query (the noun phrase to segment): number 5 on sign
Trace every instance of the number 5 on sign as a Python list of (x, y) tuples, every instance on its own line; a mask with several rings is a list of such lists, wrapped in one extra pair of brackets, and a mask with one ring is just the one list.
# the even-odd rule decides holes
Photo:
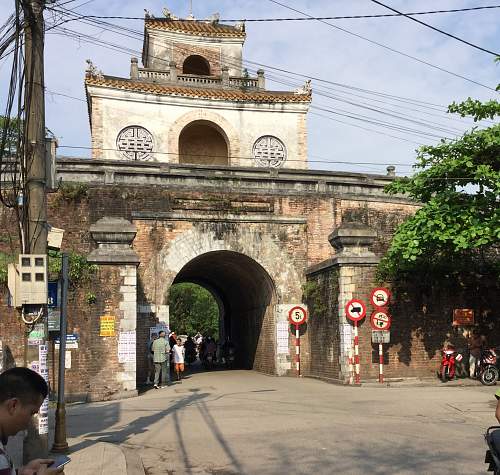
[(307, 316), (307, 312), (305, 308), (301, 306), (296, 306), (289, 310), (289, 320), (291, 324), (296, 325), (296, 326), (301, 325), (306, 322)]

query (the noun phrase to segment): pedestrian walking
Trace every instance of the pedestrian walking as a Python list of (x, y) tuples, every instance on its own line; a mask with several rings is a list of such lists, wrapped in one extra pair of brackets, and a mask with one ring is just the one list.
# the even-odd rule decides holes
[(486, 340), (485, 336), (480, 334), (480, 332), (475, 328), (469, 335), (468, 341), (469, 355), (469, 373), (471, 378), (475, 378), (476, 366), (480, 358), (482, 349), (486, 344)]
[(184, 371), (185, 349), (181, 339), (178, 338), (173, 348), (173, 353), (175, 368), (176, 375), (179, 382), (182, 378), (182, 374)]
[(161, 385), (166, 385), (168, 376), (168, 371), (167, 364), (169, 353), (170, 348), (168, 343), (165, 337), (165, 331), (160, 331), (156, 340), (152, 344), (153, 356), (153, 360), (155, 369), (154, 382), (154, 389), (160, 389), (160, 374), (161, 376)]
[(44, 379), (37, 373), (27, 368), (21, 367), (15, 367), (7, 370), (0, 375), (0, 475), (50, 475), (63, 473), (63, 468), (48, 468), (54, 459), (36, 459), (31, 461), (26, 465), (16, 470), (6, 452), (5, 447), (9, 437), (15, 435), (20, 431), (28, 429), (32, 416), (37, 414), (48, 393), (48, 386)]
[(154, 363), (153, 358), (154, 353), (152, 347), (153, 343), (158, 337), (158, 333), (152, 333), (147, 348), (147, 377), (146, 384), (153, 384), (155, 371)]

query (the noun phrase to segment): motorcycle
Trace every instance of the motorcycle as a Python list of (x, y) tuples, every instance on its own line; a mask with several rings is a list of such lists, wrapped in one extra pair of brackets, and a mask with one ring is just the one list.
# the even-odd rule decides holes
[(439, 373), (440, 378), (443, 383), (454, 379), (455, 375), (456, 367), (456, 363), (461, 361), (463, 357), (455, 348), (450, 345), (446, 348), (442, 350), (442, 358), (441, 365)]
[[(488, 471), (494, 472), (494, 475), (500, 475), (500, 451), (494, 440), (493, 434), (496, 430), (500, 432), (500, 426), (492, 426), (487, 429), (485, 436), (485, 440), (488, 447), (485, 456), (485, 463), (489, 464)], [(499, 438), (497, 434), (497, 445)]]
[(488, 349), (482, 349), (480, 357), (476, 365), (475, 373), (476, 377), (480, 380), (482, 384), (487, 386), (494, 385), (499, 379), (500, 374), (497, 365), (497, 355), (495, 349), (492, 348)]

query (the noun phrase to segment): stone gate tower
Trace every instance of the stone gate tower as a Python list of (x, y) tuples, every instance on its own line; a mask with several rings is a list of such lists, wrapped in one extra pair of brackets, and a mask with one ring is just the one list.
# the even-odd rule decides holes
[(233, 25), (222, 24), (216, 19), (205, 20), (179, 19), (167, 13), (163, 19), (146, 14), (141, 68), (136, 57), (131, 59), (130, 78), (105, 76), (89, 62), (85, 81), (91, 127), (93, 158), (130, 160), (207, 165), (266, 167), (307, 168), (307, 141), (306, 118), (311, 99), (311, 91), (308, 84), (294, 92), (270, 91), (265, 88), (264, 70), (257, 70), (257, 77), (250, 77), (243, 67), (243, 46), (246, 36), (244, 22)]

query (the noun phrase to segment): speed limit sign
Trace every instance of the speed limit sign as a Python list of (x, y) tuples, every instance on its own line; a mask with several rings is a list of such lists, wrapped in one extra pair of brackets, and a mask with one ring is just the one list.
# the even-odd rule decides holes
[(296, 307), (291, 308), (288, 315), (290, 323), (297, 326), (302, 324), (306, 322), (307, 316), (307, 311), (304, 307), (300, 306), (294, 306)]

